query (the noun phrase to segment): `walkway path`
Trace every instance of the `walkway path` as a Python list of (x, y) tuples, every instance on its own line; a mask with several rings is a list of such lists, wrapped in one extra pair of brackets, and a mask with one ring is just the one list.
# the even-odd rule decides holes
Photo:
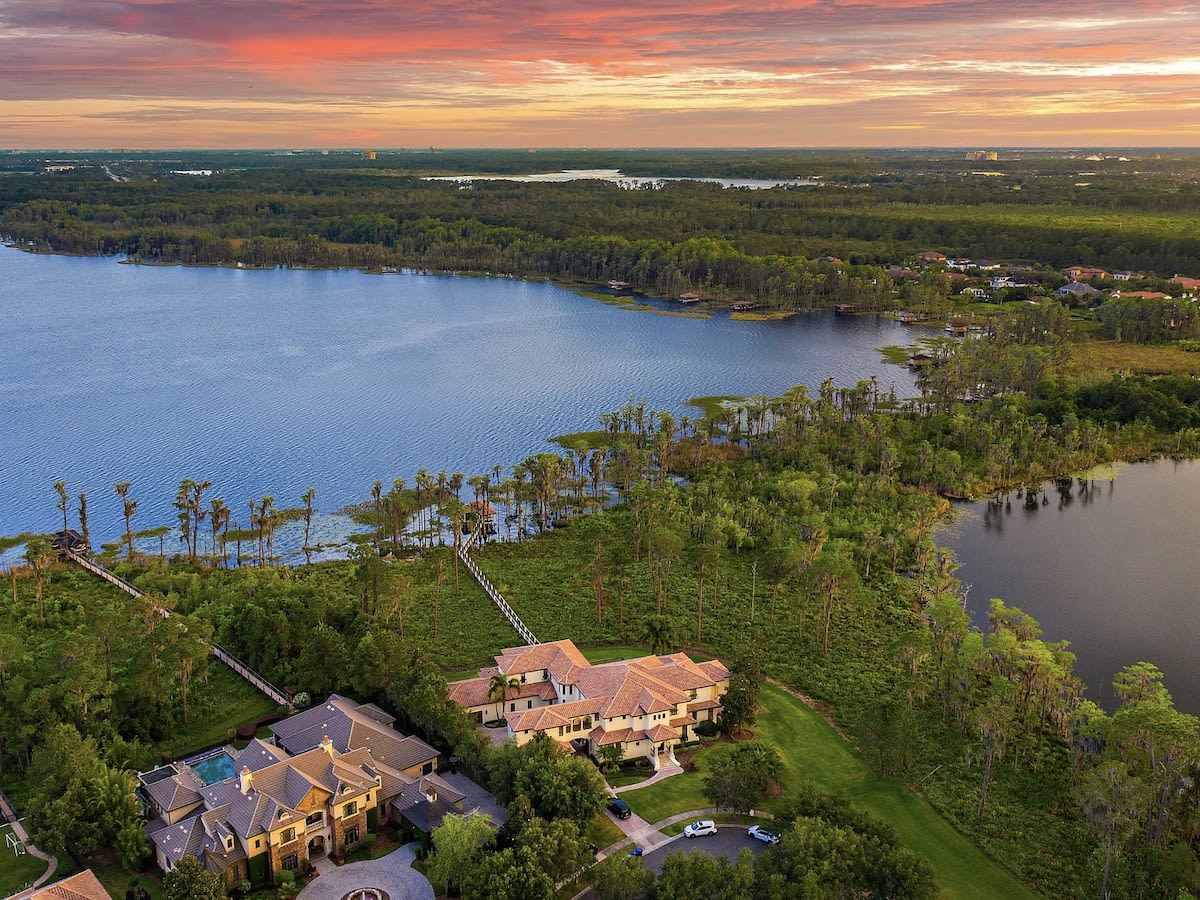
[[(212, 653), (241, 677), (280, 706), (292, 709), (290, 698), (219, 645), (214, 644), (211, 648)], [(136, 599), (144, 597), (144, 593), (137, 588), (86, 557), (68, 550), (61, 553), (67, 560), (102, 578)], [(163, 618), (169, 618), (171, 614), (169, 609), (158, 607), (158, 611)]]
[[(0, 818), (11, 824), (13, 831), (22, 842), (29, 854), (48, 863), (48, 868), (29, 888), (14, 896), (18, 898), (23, 897), (31, 893), (51, 879), (57, 870), (58, 861), (55, 856), (45, 853), (29, 842), (28, 836), (4, 794), (0, 791)], [(0, 848), (1, 853), (9, 848)]]
[(432, 887), (424, 875), (412, 867), (417, 845), (409, 843), (378, 859), (352, 863), (324, 871), (304, 888), (298, 896), (303, 900), (339, 900), (352, 891), (362, 888), (377, 888), (387, 893), (391, 900), (434, 900), (435, 895)]
[(676, 765), (674, 766), (665, 766), (661, 768), (651, 777), (646, 780), (614, 788), (610, 788), (610, 793), (615, 794), (619, 794), (623, 792), (637, 790), (650, 786), (661, 780), (676, 775), (683, 774), (684, 770), (681, 766)]
[(469, 555), (469, 550), (478, 542), (487, 518), (481, 515), (477, 519), (474, 527), (468, 536), (459, 546), (458, 556), (466, 567), (527, 645), (534, 645), (540, 643), (531, 631), (520, 618), (500, 593), (490, 582)]

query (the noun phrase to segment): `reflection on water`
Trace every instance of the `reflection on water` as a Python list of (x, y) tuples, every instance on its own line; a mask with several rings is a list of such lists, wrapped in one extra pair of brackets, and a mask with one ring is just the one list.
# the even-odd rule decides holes
[(1139, 661), (1153, 662), (1164, 671), (1167, 685), (1181, 708), (1200, 714), (1200, 662), (1192, 638), (1200, 621), (1197, 587), (1200, 583), (1200, 556), (1195, 547), (1196, 504), (1200, 499), (1200, 462), (1163, 460), (1120, 467), (1117, 477), (1086, 481), (1066, 479), (978, 503), (963, 504), (956, 526), (940, 536), (943, 542), (955, 550), (963, 566), (956, 573), (968, 591), (968, 606), (975, 624), (985, 626), (989, 599), (996, 597), (1025, 610), (1042, 624), (1047, 640), (1068, 640), (1078, 657), (1076, 670), (1088, 685), (1089, 695), (1108, 706), (1112, 704), (1111, 678), (1121, 668)]
[(669, 182), (692, 181), (719, 184), (723, 187), (755, 190), (779, 187), (818, 186), (820, 181), (808, 179), (771, 179), (661, 176), (631, 176), (622, 174), (619, 169), (587, 169), (523, 175), (467, 175), (425, 176), (422, 180), (455, 182), (466, 186), (475, 181), (509, 181), (527, 183), (560, 183), (581, 180), (598, 180), (610, 182), (627, 189), (660, 188)]
[(1056, 511), (1066, 510), (1074, 504), (1086, 506), (1106, 496), (1111, 497), (1115, 484), (1115, 478), (1096, 479), (1080, 478), (1063, 478), (1037, 486), (998, 495), (982, 503), (982, 526), (987, 531), (1003, 532), (1007, 520), (1016, 511), (1026, 520), (1052, 505)]

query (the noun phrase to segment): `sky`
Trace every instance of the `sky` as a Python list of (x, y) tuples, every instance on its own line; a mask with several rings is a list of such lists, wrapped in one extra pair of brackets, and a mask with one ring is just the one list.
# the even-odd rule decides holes
[(1200, 2), (1133, 0), (957, 0), (765, 0), (743, 3), (714, 0), (135, 0), (0, 0), (0, 148), (270, 148), (785, 146), (1109, 147), (1200, 146)]

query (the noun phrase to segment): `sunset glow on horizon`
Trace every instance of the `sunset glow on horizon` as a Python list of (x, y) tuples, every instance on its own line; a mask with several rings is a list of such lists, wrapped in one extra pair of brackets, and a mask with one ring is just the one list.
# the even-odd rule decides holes
[(0, 147), (453, 147), (950, 146), (1200, 146), (1200, 56), (1193, 47), (1200, 28), (1200, 2), (944, 2), (940, 0), (769, 0), (751, 5), (718, 0), (625, 2), (456, 0), (425, 4), (379, 0), (208, 0), (0, 0)]

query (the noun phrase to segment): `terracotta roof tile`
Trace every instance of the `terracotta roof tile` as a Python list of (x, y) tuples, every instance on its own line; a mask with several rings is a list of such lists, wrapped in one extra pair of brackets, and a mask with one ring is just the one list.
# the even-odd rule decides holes
[(111, 896), (91, 870), (87, 869), (73, 876), (61, 880), (28, 895), (29, 900), (44, 900), (49, 897), (58, 900), (112, 900)]

